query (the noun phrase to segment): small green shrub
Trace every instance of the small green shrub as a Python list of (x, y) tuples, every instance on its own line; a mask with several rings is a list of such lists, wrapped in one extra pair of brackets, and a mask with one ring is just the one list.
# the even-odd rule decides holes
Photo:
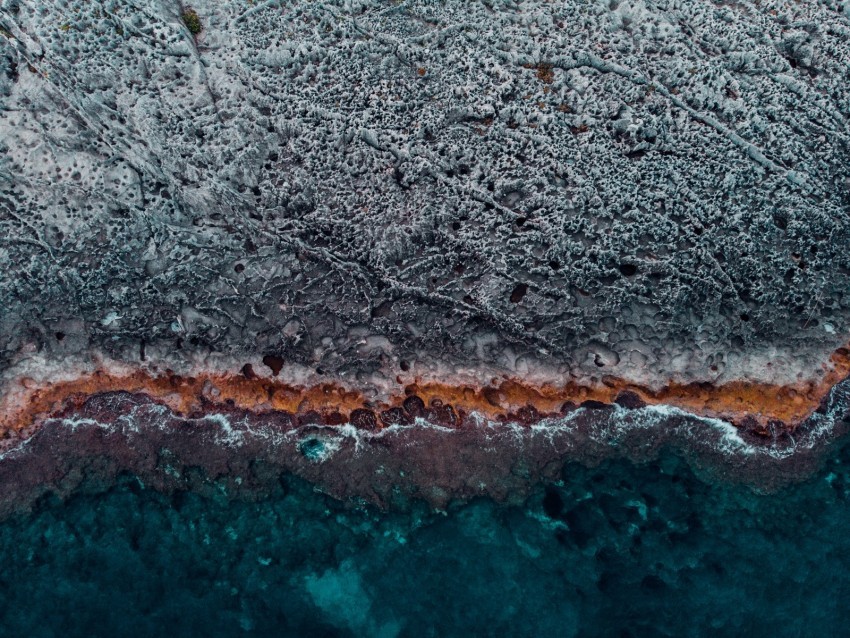
[(190, 8), (183, 11), (181, 17), (184, 23), (190, 32), (191, 33), (196, 36), (201, 32), (202, 26), (200, 18), (196, 11)]

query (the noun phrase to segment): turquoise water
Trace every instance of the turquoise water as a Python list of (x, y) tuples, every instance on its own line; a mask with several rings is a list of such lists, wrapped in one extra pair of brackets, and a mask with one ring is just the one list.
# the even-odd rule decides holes
[(145, 488), (129, 475), (104, 493), (76, 495), (64, 503), (43, 500), (34, 512), (0, 525), (0, 632), (4, 636), (593, 636), (847, 636), (850, 604), (850, 451), (845, 446), (813, 479), (768, 497), (737, 487), (703, 481), (674, 455), (642, 466), (615, 460), (591, 469), (573, 463), (564, 467), (562, 482), (539, 487), (523, 505), (501, 505), (483, 499), (436, 512), (415, 504), (402, 511), (387, 512), (343, 504), (316, 492), (302, 480), (283, 477), (273, 495), (256, 502), (229, 499), (222, 489), (205, 496), (183, 491), (169, 496)]

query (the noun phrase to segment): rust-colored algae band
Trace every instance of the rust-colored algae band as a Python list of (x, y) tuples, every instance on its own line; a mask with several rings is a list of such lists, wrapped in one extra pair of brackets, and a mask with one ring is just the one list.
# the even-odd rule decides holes
[(402, 405), (413, 396), (421, 398), (423, 408), (442, 408), (450, 420), (462, 420), (462, 415), (474, 412), (493, 419), (534, 420), (548, 414), (556, 414), (571, 404), (579, 405), (585, 402), (671, 405), (699, 415), (723, 418), (740, 425), (746, 418), (755, 430), (772, 422), (792, 430), (814, 411), (832, 387), (850, 374), (850, 351), (841, 347), (834, 352), (819, 381), (806, 381), (791, 386), (737, 381), (715, 386), (709, 383), (671, 384), (656, 392), (622, 379), (607, 377), (592, 386), (579, 383), (531, 385), (509, 378), (494, 379), (488, 386), (454, 385), (420, 379), (407, 384), (398, 379), (398, 392), (383, 401), (371, 401), (358, 391), (330, 382), (308, 387), (291, 385), (245, 373), (179, 376), (169, 372), (156, 376), (143, 371), (121, 376), (100, 371), (72, 380), (41, 387), (28, 382), (23, 401), (0, 417), (0, 434), (26, 433), (43, 418), (70, 408), (95, 394), (116, 391), (143, 393), (168, 405), (176, 413), (191, 416), (213, 411), (217, 405), (261, 412), (276, 410), (316, 417), (329, 424), (340, 424), (351, 420), (356, 425), (379, 427), (392, 423)]

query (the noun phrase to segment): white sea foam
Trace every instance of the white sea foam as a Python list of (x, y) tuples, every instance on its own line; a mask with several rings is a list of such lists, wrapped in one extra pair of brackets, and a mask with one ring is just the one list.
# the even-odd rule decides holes
[(413, 424), (407, 425), (394, 424), (376, 431), (371, 431), (359, 428), (350, 423), (335, 426), (320, 424), (314, 424), (298, 427), (286, 433), (287, 438), (300, 440), (303, 436), (304, 430), (308, 428), (322, 432), (327, 436), (334, 437), (341, 440), (348, 439), (354, 442), (355, 454), (361, 453), (366, 447), (369, 441), (392, 436), (416, 429), (428, 429), (448, 434), (456, 433), (456, 429), (431, 423), (417, 416)]
[[(597, 443), (616, 447), (623, 435), (635, 430), (650, 430), (664, 426), (674, 418), (677, 430), (672, 435), (710, 446), (728, 456), (767, 457), (778, 460), (786, 459), (803, 450), (809, 450), (828, 439), (850, 403), (850, 382), (845, 382), (834, 388), (824, 414), (816, 413), (809, 418), (805, 430), (791, 436), (791, 445), (786, 442), (748, 443), (733, 424), (721, 419), (698, 416), (676, 407), (665, 405), (654, 405), (630, 410), (617, 405), (605, 412), (598, 412), (600, 418), (593, 421), (585, 434)], [(354, 454), (361, 454), (373, 440), (400, 435), (419, 429), (426, 429), (448, 435), (458, 433), (457, 429), (431, 423), (419, 417), (410, 425), (394, 425), (375, 431), (360, 429), (349, 423), (338, 426), (311, 424), (286, 430), (270, 425), (259, 425), (248, 414), (238, 418), (222, 413), (209, 413), (197, 419), (189, 419), (185, 427), (192, 428), (192, 422), (208, 422), (216, 425), (215, 443), (241, 448), (249, 439), (262, 439), (273, 446), (297, 445), (310, 435), (322, 440), (324, 448), (317, 460), (324, 461), (340, 450), (346, 441), (354, 443)], [(540, 437), (559, 447), (558, 452), (565, 454), (580, 440), (570, 435), (590, 412), (589, 408), (577, 408), (567, 414), (545, 418), (529, 427), (515, 422), (505, 423), (489, 419), (478, 413), (469, 414), (473, 427), (478, 429), (485, 439), (484, 445), (496, 450), (508, 440), (515, 446)], [(81, 428), (94, 427), (138, 436), (153, 428), (161, 430), (174, 426), (174, 416), (169, 408), (162, 404), (133, 404), (128, 412), (117, 417), (114, 422), (105, 423), (93, 418), (72, 416), (60, 419), (47, 419), (42, 427), (62, 426), (73, 432)], [(0, 454), (0, 461), (25, 451), (31, 439), (23, 438)]]

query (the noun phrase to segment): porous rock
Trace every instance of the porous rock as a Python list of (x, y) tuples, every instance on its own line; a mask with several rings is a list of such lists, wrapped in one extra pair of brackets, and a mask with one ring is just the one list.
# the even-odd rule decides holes
[(95, 348), (127, 362), (142, 359), (146, 350), (268, 354), (335, 373), (375, 370), (430, 358), (526, 371), (539, 361), (591, 373), (701, 377), (745, 374), (748, 352), (762, 363), (787, 351), (786, 365), (814, 366), (850, 332), (849, 126), (850, 24), (846, 2), (805, 0), (761, 5), (678, 0), (380, 2), (376, 0), (274, 1), (200, 0), (191, 4), (202, 25), (197, 35), (186, 28), (181, 4), (167, 0), (5, 0), (0, 18), (0, 366), (36, 349), (58, 359)]

